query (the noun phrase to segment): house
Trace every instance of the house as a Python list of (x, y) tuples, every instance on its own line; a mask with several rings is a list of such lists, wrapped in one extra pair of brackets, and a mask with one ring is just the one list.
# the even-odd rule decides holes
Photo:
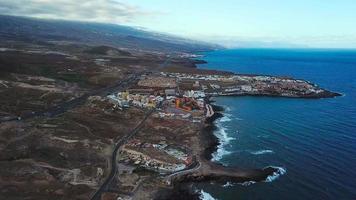
[(193, 87), (197, 88), (201, 86), (200, 85), (199, 81), (195, 81), (195, 84), (194, 82)]
[(248, 85), (241, 85), (241, 90), (248, 92), (251, 92), (252, 90), (252, 86)]
[(165, 89), (165, 95), (168, 96), (175, 96), (176, 94), (176, 90), (174, 89)]

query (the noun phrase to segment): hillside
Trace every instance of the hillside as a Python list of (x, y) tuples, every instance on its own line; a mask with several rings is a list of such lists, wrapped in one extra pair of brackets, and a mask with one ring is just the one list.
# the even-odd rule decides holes
[(125, 48), (150, 51), (188, 52), (205, 51), (219, 48), (218, 46), (201, 42), (190, 40), (168, 35), (140, 30), (136, 28), (126, 26), (110, 24), (91, 23), (56, 20), (48, 20), (0, 15), (0, 40), (11, 40), (29, 42), (60, 42), (83, 43), (93, 45), (104, 45), (119, 48)]

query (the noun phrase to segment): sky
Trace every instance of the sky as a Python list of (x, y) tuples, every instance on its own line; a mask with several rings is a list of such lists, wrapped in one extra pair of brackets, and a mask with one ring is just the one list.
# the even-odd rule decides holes
[(122, 24), (144, 28), (149, 30), (172, 34), (189, 38), (218, 43), (231, 47), (306, 47), (329, 48), (356, 48), (356, 0), (350, 0), (181, 0), (177, 1), (169, 0), (42, 0), (0, 0), (0, 13), (4, 14), (26, 16), (42, 18), (101, 22)]

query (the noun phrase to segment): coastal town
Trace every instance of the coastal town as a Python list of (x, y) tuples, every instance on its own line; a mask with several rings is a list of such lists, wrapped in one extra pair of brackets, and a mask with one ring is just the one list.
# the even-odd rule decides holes
[[(308, 81), (286, 77), (262, 75), (239, 74), (223, 71), (199, 69), (196, 64), (206, 63), (195, 52), (214, 50), (215, 46), (196, 45), (179, 45), (175, 43), (149, 42), (145, 39), (117, 36), (120, 44), (115, 46), (111, 37), (115, 32), (100, 34), (101, 29), (97, 29), (95, 36), (85, 28), (79, 32), (89, 39), (82, 43), (73, 43), (77, 38), (66, 41), (52, 41), (59, 36), (43, 38), (42, 32), (27, 34), (35, 37), (25, 41), (17, 34), (0, 32), (5, 41), (0, 44), (0, 188), (0, 199), (60, 199), (95, 200), (176, 199), (182, 196), (199, 198), (190, 186), (194, 182), (242, 183), (247, 181), (262, 182), (282, 174), (278, 168), (266, 166), (258, 169), (248, 169), (230, 168), (211, 161), (211, 156), (217, 150), (220, 140), (214, 135), (215, 125), (214, 120), (223, 116), (223, 108), (214, 104), (214, 98), (221, 96), (261, 96), (289, 98), (322, 98), (340, 96)], [(49, 21), (39, 23), (34, 20), (5, 17), (8, 21), (12, 19), (14, 23), (6, 23), (10, 30), (19, 30), (29, 24), (42, 24), (33, 27), (53, 29), (53, 33), (63, 33), (64, 38), (76, 36), (53, 25), (45, 26)], [(72, 30), (74, 26), (69, 26), (67, 30)]]
[(239, 75), (235, 74), (227, 75), (207, 75), (197, 74), (175, 73), (165, 73), (160, 73), (164, 76), (175, 78), (183, 85), (189, 84), (189, 82), (195, 81), (191, 88), (200, 89), (197, 92), (201, 94), (213, 96), (237, 96), (252, 95), (250, 96), (258, 95), (271, 96), (294, 97), (300, 97), (309, 98), (333, 95), (313, 84), (307, 81), (289, 78), (290, 77), (281, 77), (257, 75)]
[[(83, 95), (86, 91), (79, 90), (77, 85), (66, 83), (59, 83), (55, 80), (39, 76), (31, 76), (10, 74), (11, 79), (0, 81), (6, 89), (12, 87), (44, 91), (40, 96), (44, 98), (51, 93), (64, 93), (69, 100), (61, 104), (54, 104), (55, 107), (47, 111), (38, 111), (26, 112), (17, 117), (6, 116), (1, 119), (13, 124), (4, 129), (5, 132), (13, 126), (15, 131), (27, 131), (36, 135), (39, 131), (51, 133), (40, 138), (47, 142), (25, 147), (39, 149), (45, 153), (39, 154), (40, 161), (47, 153), (47, 149), (65, 148), (60, 153), (64, 160), (72, 159), (70, 163), (74, 163), (77, 156), (86, 158), (87, 167), (81, 167), (80, 162), (76, 164), (71, 164), (68, 168), (59, 168), (57, 163), (39, 165), (45, 170), (51, 170), (60, 181), (66, 181), (72, 185), (84, 185), (90, 189), (90, 199), (144, 199), (156, 197), (158, 193), (169, 191), (183, 180), (193, 180), (247, 181), (245, 180), (262, 181), (271, 175), (278, 175), (279, 171), (271, 167), (255, 171), (238, 171), (211, 163), (209, 157), (219, 141), (212, 133), (213, 121), (221, 115), (211, 101), (211, 97), (226, 96), (273, 96), (295, 98), (318, 98), (331, 97), (337, 95), (309, 82), (292, 78), (256, 75), (241, 75), (228, 72), (221, 72), (182, 67), (180, 71), (175, 68), (166, 67), (162, 70), (140, 73), (133, 73), (116, 86), (100, 89), (95, 94)], [(23, 127), (16, 124), (35, 118), (30, 122), (37, 125)], [(70, 96), (65, 87), (69, 87), (75, 96)], [(101, 67), (109, 65), (106, 63), (100, 63)], [(76, 135), (69, 136), (74, 130)], [(56, 156), (54, 149), (52, 156)], [(17, 157), (22, 154), (13, 154)], [(220, 180), (220, 176), (225, 177)]]
[[(136, 181), (126, 188), (126, 192), (114, 195), (124, 198), (133, 198), (137, 193), (138, 188), (151, 191), (148, 186), (143, 184), (148, 177), (157, 176), (159, 188), (171, 187), (172, 182), (186, 176), (196, 177), (207, 176), (214, 171), (220, 171), (218, 166), (211, 167), (201, 153), (205, 150), (198, 146), (190, 145), (191, 141), (205, 136), (196, 133), (208, 124), (207, 120), (217, 117), (213, 107), (210, 102), (211, 97), (222, 96), (240, 96), (249, 95), (274, 96), (294, 98), (307, 98), (326, 97), (333, 94), (306, 81), (293, 79), (285, 77), (261, 76), (229, 74), (203, 74), (207, 71), (201, 70), (202, 74), (190, 73), (192, 74), (180, 73), (161, 72), (144, 74), (138, 79), (137, 83), (122, 91), (116, 91), (104, 97), (90, 98), (100, 100), (93, 105), (106, 103), (108, 112), (126, 112), (133, 108), (145, 111), (153, 111), (146, 125), (118, 149), (117, 163), (124, 168), (143, 169), (153, 172), (150, 176), (140, 176), (132, 170), (118, 175), (118, 187), (123, 188), (127, 183), (127, 176), (134, 176)], [(185, 129), (173, 128), (171, 126), (179, 126), (184, 123)], [(229, 176), (233, 181), (235, 178), (232, 171)], [(188, 137), (183, 136), (188, 133)]]

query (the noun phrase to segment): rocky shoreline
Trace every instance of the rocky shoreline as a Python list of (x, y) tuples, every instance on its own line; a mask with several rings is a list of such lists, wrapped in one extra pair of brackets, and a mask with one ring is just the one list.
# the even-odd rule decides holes
[[(263, 76), (244, 76), (230, 74), (218, 75), (199, 73), (190, 73), (174, 71), (161, 73), (161, 76), (177, 79), (181, 85), (181, 89), (195, 93), (194, 86), (189, 87), (193, 82), (196, 85), (203, 85), (204, 99), (205, 103), (211, 105), (212, 115), (207, 115), (204, 121), (200, 125), (200, 131), (196, 130), (198, 140), (193, 144), (200, 147), (194, 149), (196, 161), (192, 166), (184, 170), (173, 173), (164, 179), (168, 186), (155, 193), (154, 199), (200, 199), (200, 192), (195, 188), (195, 183), (204, 182), (212, 182), (220, 184), (233, 183), (256, 182), (263, 182), (286, 172), (278, 167), (267, 167), (260, 169), (243, 169), (236, 167), (227, 167), (212, 161), (213, 153), (217, 151), (221, 141), (214, 133), (218, 128), (214, 122), (223, 116), (224, 108), (213, 103), (215, 102), (209, 97), (222, 96), (253, 96), (314, 99), (329, 98), (342, 95), (323, 89), (316, 85), (307, 81), (283, 77)], [(185, 95), (189, 96), (189, 92)]]
[(206, 147), (203, 153), (204, 158), (207, 160), (211, 160), (212, 158), (212, 154), (217, 151), (218, 146), (220, 143), (219, 139), (215, 136), (214, 131), (218, 129), (214, 123), (218, 119), (223, 117), (222, 111), (224, 110), (223, 107), (212, 104), (211, 105), (214, 111), (214, 115), (211, 117), (206, 119), (206, 125), (202, 131), (202, 142), (204, 142), (204, 146)]
[[(201, 136), (201, 145), (205, 148), (202, 152), (200, 160), (203, 164), (208, 165), (213, 169), (217, 171), (217, 173), (209, 173), (205, 174), (203, 173), (198, 175), (194, 174), (189, 174), (176, 178), (172, 184), (173, 188), (169, 189), (165, 189), (157, 193), (155, 199), (163, 200), (164, 199), (191, 199), (193, 200), (200, 199), (200, 195), (199, 191), (195, 188), (194, 184), (198, 182), (206, 182), (211, 181), (223, 184), (227, 182), (241, 183), (252, 180), (257, 182), (266, 180), (267, 177), (274, 174), (277, 170), (275, 168), (269, 167), (262, 169), (239, 169), (226, 167), (218, 163), (211, 162), (213, 152), (216, 152), (218, 147), (220, 143), (219, 139), (215, 136), (214, 132), (217, 128), (214, 122), (225, 115), (223, 115), (224, 108), (215, 104), (211, 104), (215, 114), (211, 117), (206, 119), (204, 128), (201, 131), (200, 138)], [(212, 103), (213, 101), (207, 100), (208, 103)], [(221, 171), (225, 171), (227, 173), (221, 173)], [(241, 173), (244, 176), (240, 176)]]
[(342, 96), (342, 94), (334, 92), (329, 91), (325, 91), (323, 92), (318, 94), (314, 94), (297, 96), (282, 96), (279, 94), (271, 94), (267, 93), (265, 94), (261, 93), (257, 94), (253, 94), (229, 93), (221, 94), (218, 96), (224, 96), (239, 97), (246, 96), (265, 97), (276, 97), (291, 98), (295, 98), (314, 99), (331, 98), (335, 97)]
[[(211, 105), (214, 111), (214, 115), (211, 117), (206, 119), (205, 126), (201, 131), (201, 141), (205, 148), (206, 149), (202, 152), (202, 156), (209, 161), (212, 159), (212, 155), (217, 149), (220, 143), (219, 139), (215, 136), (214, 132), (217, 128), (214, 122), (218, 119), (223, 117), (223, 114), (221, 113), (224, 109), (220, 106), (212, 104)], [(200, 196), (199, 192), (194, 187), (194, 181), (187, 179), (182, 179), (173, 183), (173, 189), (165, 189), (159, 192), (158, 193), (155, 198), (157, 200), (199, 200)]]

